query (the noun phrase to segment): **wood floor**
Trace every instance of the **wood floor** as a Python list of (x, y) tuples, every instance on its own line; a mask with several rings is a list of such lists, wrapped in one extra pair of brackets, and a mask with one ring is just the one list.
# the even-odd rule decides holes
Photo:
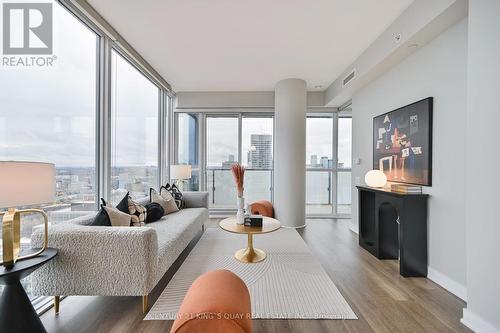
[[(321, 220), (315, 219), (308, 221), (307, 227), (299, 231), (311, 250), (319, 259), (325, 269), (357, 315), (360, 320), (254, 320), (254, 332), (307, 332), (311, 333), (330, 332), (472, 332), (459, 322), (464, 302), (429, 280), (422, 278), (404, 278), (399, 275), (397, 261), (380, 261), (358, 246), (357, 235), (349, 230), (346, 220)], [(88, 332), (169, 332), (172, 321), (142, 321), (141, 297), (94, 297), (81, 296), (67, 298), (61, 302), (61, 313), (56, 317), (52, 309), (40, 317), (48, 332), (69, 332), (73, 333)], [(182, 262), (182, 257), (161, 283), (165, 285)], [(152, 304), (160, 292), (163, 286), (159, 286), (150, 296)], [(211, 221), (208, 227), (215, 227), (218, 221)]]

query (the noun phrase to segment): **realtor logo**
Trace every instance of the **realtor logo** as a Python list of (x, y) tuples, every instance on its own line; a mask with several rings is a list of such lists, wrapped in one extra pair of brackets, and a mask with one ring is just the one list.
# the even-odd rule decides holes
[(53, 24), (52, 3), (3, 3), (3, 55), (45, 55), (52, 54), (53, 50)]

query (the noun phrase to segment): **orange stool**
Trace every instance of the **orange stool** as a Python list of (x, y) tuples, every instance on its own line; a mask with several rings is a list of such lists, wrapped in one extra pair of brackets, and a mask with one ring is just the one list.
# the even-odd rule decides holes
[(189, 333), (201, 332), (205, 333), (218, 332), (216, 333), (229, 332), (252, 333), (252, 325), (250, 295), (245, 284), (238, 276), (231, 272), (226, 270), (218, 270), (206, 273), (196, 279), (191, 286), (188, 291), (179, 310), (177, 317), (171, 329), (171, 333)]
[(261, 200), (251, 204), (251, 213), (254, 214), (260, 215), (273, 218), (274, 216), (274, 209), (272, 203), (266, 200)]

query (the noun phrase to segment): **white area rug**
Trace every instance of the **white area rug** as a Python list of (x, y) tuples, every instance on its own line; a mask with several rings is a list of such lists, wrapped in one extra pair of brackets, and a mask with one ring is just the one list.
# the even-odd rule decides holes
[(254, 236), (254, 246), (267, 252), (267, 257), (263, 262), (251, 264), (241, 263), (234, 258), (235, 251), (246, 246), (247, 236), (229, 233), (220, 229), (208, 228), (202, 237), (181, 266), (144, 319), (147, 320), (173, 320), (188, 289), (194, 280), (203, 273), (218, 269), (227, 269), (238, 275), (246, 284), (250, 292), (253, 318), (266, 319), (358, 319), (320, 264), (312, 255), (306, 244), (294, 229), (281, 229), (272, 233)]

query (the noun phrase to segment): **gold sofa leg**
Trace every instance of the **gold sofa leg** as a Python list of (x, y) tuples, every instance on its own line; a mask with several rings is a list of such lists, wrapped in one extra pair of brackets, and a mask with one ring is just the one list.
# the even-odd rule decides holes
[(143, 314), (147, 314), (146, 313), (148, 309), (148, 295), (144, 295), (143, 297), (142, 295), (142, 306)]
[(59, 314), (60, 304), (60, 296), (54, 296), (54, 306), (55, 314)]

